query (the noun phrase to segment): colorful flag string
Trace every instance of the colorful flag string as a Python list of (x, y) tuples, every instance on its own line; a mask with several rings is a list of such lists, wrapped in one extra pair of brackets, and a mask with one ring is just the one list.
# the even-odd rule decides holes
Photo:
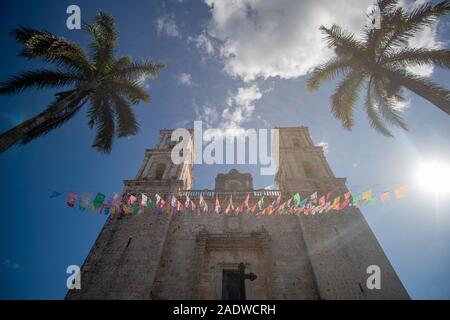
[[(405, 197), (408, 190), (403, 184), (390, 191), (385, 191), (374, 197), (372, 187), (359, 194), (352, 194), (348, 191), (343, 194), (334, 194), (334, 192), (322, 193), (316, 191), (302, 199), (300, 191), (282, 201), (282, 195), (280, 191), (267, 191), (268, 195), (264, 194), (251, 200), (251, 191), (247, 195), (241, 204), (236, 206), (233, 202), (233, 193), (228, 197), (228, 203), (221, 205), (218, 193), (214, 193), (216, 198), (211, 200), (211, 209), (205, 199), (205, 194), (201, 191), (197, 205), (190, 195), (189, 191), (184, 191), (185, 195), (180, 195), (180, 192), (167, 194), (146, 194), (142, 193), (138, 194), (128, 193), (121, 196), (116, 193), (107, 200), (105, 194), (98, 192), (93, 198), (91, 193), (85, 192), (78, 194), (74, 192), (68, 192), (66, 202), (69, 207), (74, 208), (78, 202), (79, 209), (83, 211), (87, 209), (92, 213), (96, 210), (101, 214), (113, 214), (117, 213), (121, 216), (129, 214), (138, 214), (147, 212), (159, 214), (166, 213), (180, 214), (187, 213), (193, 213), (237, 214), (275, 215), (286, 214), (296, 214), (313, 215), (344, 210), (349, 207), (361, 208), (362, 205), (374, 205), (378, 201), (383, 204), (389, 201), (394, 197), (399, 200)], [(57, 198), (63, 194), (55, 190), (49, 198)], [(268, 196), (275, 198), (271, 203), (264, 203)]]

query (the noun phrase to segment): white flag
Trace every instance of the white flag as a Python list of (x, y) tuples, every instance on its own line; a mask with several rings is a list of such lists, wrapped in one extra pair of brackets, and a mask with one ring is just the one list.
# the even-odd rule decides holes
[(148, 197), (144, 194), (142, 194), (142, 197), (141, 204), (143, 207), (147, 207), (147, 203)]

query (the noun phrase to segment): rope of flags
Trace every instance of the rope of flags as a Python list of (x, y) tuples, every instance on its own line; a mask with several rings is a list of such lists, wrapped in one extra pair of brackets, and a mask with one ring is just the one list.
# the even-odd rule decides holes
[[(304, 198), (297, 192), (288, 199), (282, 202), (281, 192), (278, 192), (273, 201), (266, 200), (273, 195), (263, 195), (251, 200), (251, 192), (247, 194), (243, 202), (239, 204), (233, 203), (233, 194), (229, 195), (228, 201), (221, 203), (217, 193), (213, 202), (213, 206), (209, 207), (204, 197), (204, 192), (200, 193), (197, 202), (190, 198), (188, 192), (184, 195), (176, 194), (133, 194), (129, 193), (121, 196), (116, 193), (107, 199), (103, 193), (97, 193), (94, 198), (92, 193), (84, 192), (80, 194), (69, 192), (66, 198), (66, 204), (71, 208), (77, 207), (83, 211), (88, 210), (92, 213), (97, 210), (100, 214), (118, 214), (122, 217), (128, 214), (152, 213), (159, 214), (167, 213), (180, 214), (186, 213), (211, 214), (239, 214), (246, 213), (260, 215), (285, 214), (312, 215), (334, 211), (340, 211), (350, 207), (360, 208), (363, 204), (374, 205), (378, 201), (382, 203), (388, 202), (394, 197), (398, 199), (404, 198), (408, 192), (406, 186), (402, 185), (390, 191), (385, 191), (374, 197), (372, 188), (360, 194), (353, 195), (349, 192), (337, 195), (333, 192), (323, 193), (315, 192), (309, 196)], [(54, 191), (49, 198), (56, 198), (62, 196), (61, 192)]]

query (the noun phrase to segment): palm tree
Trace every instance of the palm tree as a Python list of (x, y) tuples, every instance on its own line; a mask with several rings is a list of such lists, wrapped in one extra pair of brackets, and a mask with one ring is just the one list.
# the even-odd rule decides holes
[(359, 39), (353, 34), (336, 25), (330, 28), (320, 27), (326, 38), (328, 46), (334, 49), (336, 54), (332, 59), (316, 68), (307, 81), (307, 86), (310, 91), (316, 90), (324, 81), (329, 80), (337, 76), (344, 76), (343, 80), (338, 84), (331, 98), (331, 109), (334, 116), (342, 122), (344, 128), (351, 130), (353, 126), (353, 110), (358, 98), (359, 91), (364, 89), (366, 94), (365, 101), (365, 107), (371, 126), (386, 136), (392, 136), (386, 124), (397, 126), (407, 130), (399, 105), (405, 100), (404, 93), (405, 88), (411, 91), (432, 103), (450, 116), (450, 92), (446, 89), (425, 78), (407, 71), (408, 66), (426, 65), (433, 64), (439, 67), (450, 69), (450, 51), (446, 49), (436, 49), (412, 48), (408, 47), (408, 41), (424, 28), (434, 25), (438, 18), (450, 12), (450, 1), (442, 1), (434, 6), (430, 3), (423, 4), (410, 12), (405, 12), (398, 4), (398, 0), (377, 0), (381, 15), (381, 29), (376, 29), (365, 27), (363, 39)]
[(143, 80), (157, 75), (164, 65), (159, 63), (155, 64), (149, 61), (135, 62), (128, 56), (117, 58), (115, 54), (117, 36), (113, 16), (100, 12), (91, 24), (84, 24), (83, 29), (89, 33), (91, 38), (89, 55), (78, 45), (64, 38), (56, 36), (49, 32), (23, 27), (16, 28), (12, 33), (16, 40), (24, 46), (19, 56), (29, 58), (37, 58), (57, 66), (56, 70), (41, 69), (22, 73), (0, 84), (0, 94), (10, 94), (20, 92), (27, 88), (46, 88), (71, 86), (70, 90), (66, 90), (55, 94), (55, 100), (44, 111), (0, 135), (0, 152), (3, 152), (15, 144), (25, 144), (42, 135), (62, 125), (77, 114), (84, 105), (89, 102), (88, 123), (90, 128), (96, 128), (96, 135), (92, 146), (102, 153), (110, 153), (115, 135), (119, 138), (137, 134), (139, 126), (131, 107), (143, 101), (149, 101), (150, 97), (141, 84)]

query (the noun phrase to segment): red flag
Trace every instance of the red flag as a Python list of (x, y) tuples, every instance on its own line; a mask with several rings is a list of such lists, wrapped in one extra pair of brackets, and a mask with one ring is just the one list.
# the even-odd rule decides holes
[(243, 204), (243, 208), (249, 208), (249, 204), (250, 194), (248, 194)]
[(323, 206), (326, 202), (326, 200), (325, 196), (321, 196), (323, 197), (320, 197), (319, 202), (319, 206)]
[(264, 212), (263, 210), (264, 214), (266, 214), (271, 215), (273, 211), (273, 204), (270, 205), (264, 209)]
[(350, 192), (346, 192), (344, 195), (344, 199), (342, 203), (341, 202), (340, 210), (342, 210), (346, 208), (350, 202), (351, 200), (351, 194)]

